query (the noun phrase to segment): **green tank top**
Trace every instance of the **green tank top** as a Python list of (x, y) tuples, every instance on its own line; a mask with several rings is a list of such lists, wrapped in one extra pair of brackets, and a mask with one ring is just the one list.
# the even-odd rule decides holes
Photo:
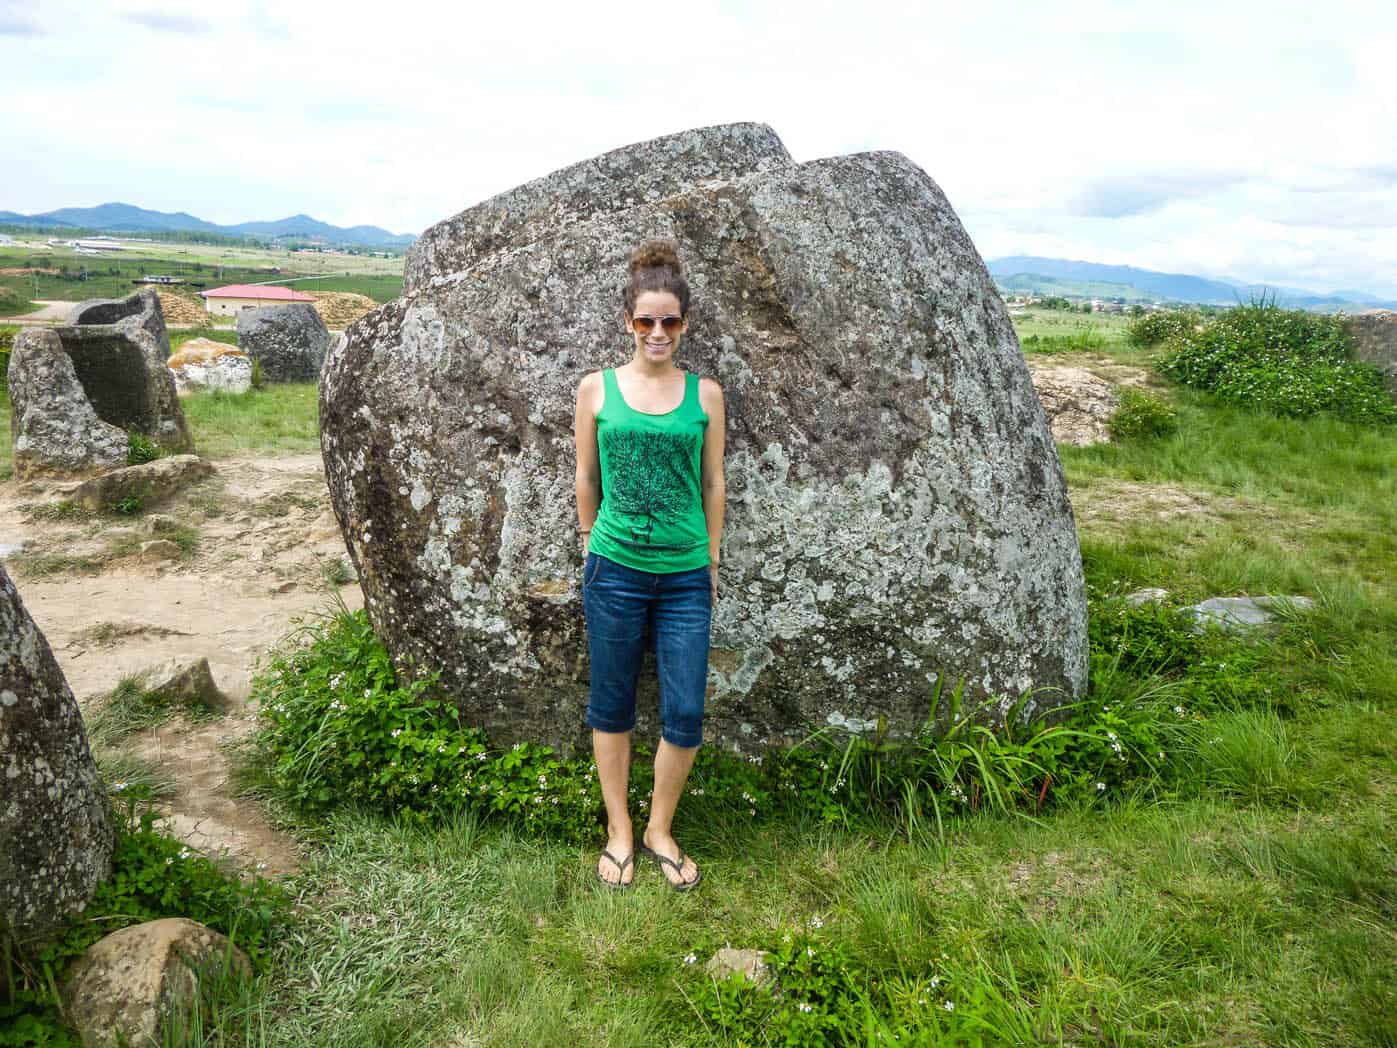
[(602, 490), (601, 504), (589, 538), (588, 550), (633, 569), (659, 574), (692, 570), (709, 565), (708, 536), (701, 495), (701, 450), (709, 418), (700, 405), (698, 376), (686, 373), (683, 399), (678, 407), (662, 415), (635, 411), (624, 401), (613, 369), (603, 371), (604, 403), (596, 419)]

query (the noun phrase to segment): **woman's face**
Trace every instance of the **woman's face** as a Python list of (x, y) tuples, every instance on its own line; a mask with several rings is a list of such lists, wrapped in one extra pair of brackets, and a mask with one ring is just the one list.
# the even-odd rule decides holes
[[(661, 291), (648, 291), (638, 294), (633, 314), (625, 315), (626, 328), (634, 337), (636, 359), (649, 364), (660, 364), (671, 362), (687, 327), (686, 321), (681, 317), (679, 300), (673, 293)], [(667, 330), (664, 318), (674, 318)], [(641, 332), (641, 327), (650, 327), (649, 332)], [(654, 322), (648, 325), (644, 323), (647, 318)]]

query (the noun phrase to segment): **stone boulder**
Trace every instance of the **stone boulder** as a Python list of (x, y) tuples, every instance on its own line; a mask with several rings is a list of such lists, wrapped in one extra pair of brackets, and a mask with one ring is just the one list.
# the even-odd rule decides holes
[(84, 909), (98, 885), (109, 876), (114, 837), (107, 797), (93, 765), (79, 708), (42, 632), (31, 619), (4, 567), (0, 565), (0, 934), (8, 932), (22, 940), (51, 938)]
[(174, 378), (177, 392), (182, 395), (198, 391), (220, 391), (232, 393), (246, 393), (252, 386), (252, 359), (240, 348), (206, 339), (196, 339), (185, 343), (169, 360), (167, 364)]
[(172, 659), (147, 669), (141, 676), (145, 682), (145, 693), (163, 705), (191, 709), (226, 710), (230, 705), (230, 699), (217, 687), (207, 657), (201, 657), (195, 660)]
[(1271, 622), (1280, 614), (1296, 614), (1311, 611), (1315, 605), (1312, 597), (1292, 596), (1221, 597), (1210, 598), (1182, 609), (1183, 613), (1193, 619), (1195, 632), (1201, 632), (1210, 627), (1217, 627), (1229, 632), (1242, 633)]
[[(710, 740), (748, 753), (801, 738), (814, 726), (855, 724), (906, 736), (927, 721), (937, 689), (963, 685), (967, 704), (989, 717), (1031, 689), (1028, 711), (1049, 711), (1080, 696), (1086, 677), (1085, 595), (1075, 527), (1055, 446), (1004, 305), (966, 233), (936, 183), (899, 153), (870, 153), (794, 164), (770, 128), (741, 125), (692, 131), (620, 150), (491, 199), (423, 235), (407, 264), (409, 294), (355, 323), (328, 355), (321, 385), (322, 446), (331, 495), (375, 628), (407, 678), (439, 671), (444, 689), (492, 738), (583, 745), (588, 673), (580, 594), (572, 428), (576, 386), (585, 374), (629, 359), (619, 297), (631, 248), (651, 236), (678, 240), (695, 293), (680, 366), (721, 381), (728, 399), (727, 518), (719, 599), (715, 609), (707, 725)], [(656, 731), (653, 685), (640, 702), (640, 732)]]
[(196, 455), (175, 455), (132, 466), (126, 466), (87, 480), (76, 486), (69, 495), (69, 499), (91, 512), (103, 512), (126, 499), (138, 499), (145, 508), (158, 503), (184, 488), (214, 473), (214, 466)]
[(86, 474), (125, 463), (129, 429), (138, 431), (163, 448), (175, 452), (192, 452), (194, 446), (178, 403), (174, 380), (166, 365), (170, 350), (158, 297), (146, 289), (123, 300), (94, 300), (76, 305), (67, 324), (45, 329), (25, 329), (16, 336), (8, 370), (15, 472), (23, 478), (45, 473)]
[(319, 376), (330, 340), (330, 334), (319, 314), (310, 303), (293, 303), (240, 311), (237, 317), (238, 346), (258, 363), (265, 381), (281, 383), (315, 381)]
[(1033, 384), (1047, 416), (1054, 440), (1060, 445), (1083, 446), (1110, 441), (1110, 435), (1107, 424), (1119, 405), (1119, 397), (1110, 383), (1083, 368), (1063, 366), (1036, 366), (1029, 364)]
[(121, 929), (96, 942), (74, 964), (62, 991), (67, 1018), (80, 1035), (84, 1048), (106, 1048), (185, 1043), (201, 976), (220, 975), (226, 971), (248, 979), (252, 968), (246, 955), (226, 937), (192, 920), (168, 917)]
[(1358, 359), (1376, 365), (1384, 374), (1386, 387), (1393, 398), (1397, 400), (1397, 312), (1386, 310), (1374, 310), (1347, 318), (1345, 325), (1355, 344), (1355, 354)]

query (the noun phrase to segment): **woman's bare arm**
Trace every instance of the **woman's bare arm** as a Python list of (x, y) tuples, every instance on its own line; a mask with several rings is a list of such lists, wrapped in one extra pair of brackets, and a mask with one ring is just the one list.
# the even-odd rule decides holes
[(705, 433), (701, 457), (701, 478), (702, 500), (709, 541), (709, 558), (715, 597), (717, 588), (717, 568), (720, 559), (721, 539), (725, 515), (726, 491), (724, 465), (726, 416), (723, 391), (716, 381), (704, 378), (700, 383), (700, 403), (708, 417), (708, 425)]
[(574, 425), (576, 464), (575, 488), (579, 526), (582, 535), (584, 556), (587, 550), (591, 530), (599, 509), (602, 493), (596, 427), (596, 400), (601, 384), (601, 372), (594, 372), (584, 378), (578, 388)]

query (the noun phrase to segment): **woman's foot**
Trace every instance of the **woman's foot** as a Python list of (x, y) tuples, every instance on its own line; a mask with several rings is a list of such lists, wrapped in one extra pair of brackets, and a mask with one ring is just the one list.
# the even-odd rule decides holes
[(684, 853), (672, 835), (660, 833), (652, 829), (646, 829), (642, 839), (642, 851), (654, 858), (665, 877), (676, 890), (685, 891), (697, 885), (702, 876), (695, 862)]
[(631, 885), (634, 875), (634, 847), (632, 833), (612, 833), (598, 860), (597, 875), (602, 882), (612, 886), (625, 887)]

